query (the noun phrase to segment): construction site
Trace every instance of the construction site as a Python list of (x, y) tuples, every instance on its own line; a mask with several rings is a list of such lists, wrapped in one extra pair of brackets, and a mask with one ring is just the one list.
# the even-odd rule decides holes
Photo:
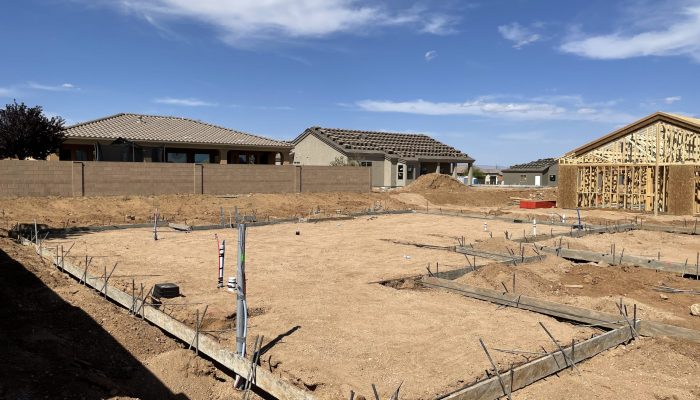
[[(401, 190), (368, 193), (272, 194), (225, 196), (164, 196), (116, 198), (32, 198), (0, 200), (6, 237), (1, 242), (4, 264), (13, 264), (32, 277), (17, 278), (6, 267), (4, 281), (19, 280), (18, 288), (6, 294), (7, 314), (22, 316), (8, 335), (19, 343), (7, 351), (9, 368), (4, 368), (0, 395), (10, 399), (28, 395), (57, 397), (94, 398), (461, 399), (624, 398), (653, 399), (697, 399), (700, 395), (696, 374), (700, 361), (700, 243), (697, 217), (641, 214), (629, 211), (522, 209), (519, 202), (555, 200), (557, 189), (470, 188), (444, 175), (428, 174)], [(61, 378), (72, 384), (59, 387), (47, 383)], [(37, 364), (47, 372), (26, 374)], [(46, 356), (46, 348), (55, 348), (55, 356)]]

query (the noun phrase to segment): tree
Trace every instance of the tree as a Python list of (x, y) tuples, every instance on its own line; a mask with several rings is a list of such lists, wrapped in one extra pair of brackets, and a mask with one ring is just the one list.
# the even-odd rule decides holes
[(0, 110), (0, 158), (10, 158), (25, 159), (29, 157), (36, 159), (45, 159), (50, 154), (58, 151), (64, 139), (64, 120), (60, 117), (53, 117), (49, 118), (43, 114), (43, 110), (41, 106), (29, 107), (22, 103), (18, 104), (15, 100), (14, 104), (7, 104), (5, 108)]
[(473, 174), (472, 172), (473, 177), (478, 178), (476, 179), (482, 180), (485, 178), (486, 174), (478, 167), (474, 166), (473, 169)]

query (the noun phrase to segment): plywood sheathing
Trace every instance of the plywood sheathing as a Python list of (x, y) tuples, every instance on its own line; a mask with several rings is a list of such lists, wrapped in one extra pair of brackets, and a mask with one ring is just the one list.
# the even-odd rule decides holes
[(688, 215), (695, 213), (695, 197), (696, 193), (695, 180), (695, 171), (697, 167), (690, 165), (674, 165), (669, 167), (668, 192), (668, 213), (678, 215)]

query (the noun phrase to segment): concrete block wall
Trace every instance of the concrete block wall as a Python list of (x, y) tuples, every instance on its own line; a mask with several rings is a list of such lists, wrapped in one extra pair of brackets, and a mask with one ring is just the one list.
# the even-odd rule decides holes
[(230, 194), (253, 193), (290, 193), (297, 192), (296, 169), (302, 167), (296, 167), (292, 165), (227, 165), (203, 164), (203, 186), (204, 194)]
[(131, 195), (199, 194), (282, 193), (317, 192), (369, 192), (371, 188), (371, 170), (366, 167), (301, 166), (190, 164), (108, 162), (35, 161), (2, 160), (0, 164), (0, 196), (108, 196)]
[(339, 167), (313, 166), (303, 166), (301, 172), (301, 192), (366, 192), (371, 191), (371, 168), (367, 167), (351, 167), (347, 166)]
[(199, 169), (195, 164), (138, 163), (120, 162), (84, 162), (84, 196), (136, 195), (191, 194), (196, 193), (195, 182), (196, 175)]
[(5, 196), (73, 196), (73, 162), (64, 162), (60, 163), (43, 161), (0, 160), (0, 195)]

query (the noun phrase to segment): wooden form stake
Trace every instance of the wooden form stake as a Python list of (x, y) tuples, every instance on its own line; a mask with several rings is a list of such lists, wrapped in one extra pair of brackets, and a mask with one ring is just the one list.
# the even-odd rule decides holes
[[(502, 387), (511, 387), (511, 393), (527, 386), (539, 380), (563, 370), (569, 366), (561, 352), (556, 352), (549, 354), (545, 351), (546, 355), (512, 369), (507, 373), (501, 375), (502, 385), (497, 377), (490, 377), (482, 380), (439, 398), (443, 400), (495, 400), (504, 396)], [(631, 338), (629, 329), (622, 327), (576, 344), (575, 352), (572, 348), (562, 349), (568, 358), (576, 364), (615, 346), (628, 342)]]
[(506, 386), (502, 378), (496, 365), (493, 361), (490, 355), (486, 346), (481, 338), (479, 338), (479, 342), (487, 357), (489, 361), (492, 366), (494, 372), (497, 377), (503, 393), (509, 400), (512, 400), (510, 391), (506, 391)]
[(577, 370), (577, 371), (580, 375), (580, 371), (576, 368), (574, 363), (566, 354), (563, 349), (556, 340), (553, 336), (544, 325), (541, 321), (539, 324), (559, 350), (567, 363), (570, 361), (571, 363), (572, 368)]
[[(615, 329), (623, 327), (629, 331), (629, 327), (621, 316), (549, 301), (523, 295), (507, 294), (491, 289), (486, 289), (459, 283), (444, 279), (429, 277), (423, 277), (421, 283), (426, 286), (440, 288), (473, 298), (501, 305), (523, 309), (558, 318), (608, 329)], [(652, 321), (638, 321), (636, 330), (640, 335), (652, 337), (657, 336), (666, 336), (680, 338), (700, 343), (700, 331)]]
[[(311, 393), (295, 386), (284, 379), (276, 376), (264, 369), (259, 369), (256, 373), (255, 385), (265, 392), (281, 400), (316, 400), (315, 396)], [(199, 344), (200, 351), (233, 373), (239, 374), (248, 369), (249, 361), (239, 357), (233, 352), (219, 344), (217, 340), (205, 335), (200, 337)], [(142, 312), (143, 319), (148, 321), (172, 335), (179, 340), (186, 344), (190, 342), (194, 336), (194, 330), (177, 320), (157, 309), (152, 307), (143, 307), (145, 302), (141, 301), (140, 307), (137, 311)], [(133, 299), (130, 295), (113, 286), (107, 290), (108, 298), (127, 309), (132, 305)], [(98, 291), (102, 286), (101, 279), (88, 275), (86, 279), (86, 285)], [(65, 271), (77, 280), (83, 271), (66, 261)], [(49, 253), (42, 256), (49, 260), (53, 259), (54, 255)], [(60, 261), (56, 266), (60, 269)]]

